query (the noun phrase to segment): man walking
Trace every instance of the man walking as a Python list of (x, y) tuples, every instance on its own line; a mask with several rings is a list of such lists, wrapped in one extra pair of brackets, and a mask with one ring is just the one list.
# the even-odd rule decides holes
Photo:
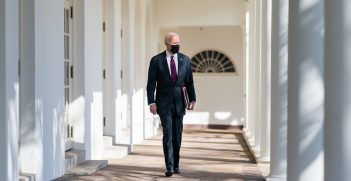
[[(173, 173), (180, 174), (179, 165), (180, 154), (179, 156), (182, 137), (183, 123), (183, 117), (185, 114), (185, 110), (186, 106), (183, 100), (182, 86), (186, 87), (190, 103), (187, 107), (188, 110), (193, 110), (195, 105), (196, 98), (191, 65), (189, 57), (183, 54), (179, 53), (180, 43), (180, 39), (178, 34), (172, 32), (166, 34), (165, 39), (166, 51), (163, 52), (153, 57), (150, 62), (148, 76), (147, 89), (148, 103), (150, 107), (150, 111), (153, 115), (157, 113), (160, 117), (163, 130), (163, 146), (166, 168), (165, 176), (169, 177), (173, 175)], [(155, 96), (155, 89), (156, 91), (156, 99)]]

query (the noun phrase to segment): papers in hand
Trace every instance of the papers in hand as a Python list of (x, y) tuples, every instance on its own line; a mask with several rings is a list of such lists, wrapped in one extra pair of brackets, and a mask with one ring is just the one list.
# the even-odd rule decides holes
[(183, 101), (186, 109), (190, 108), (189, 107), (189, 97), (187, 92), (187, 88), (184, 86), (182, 87)]

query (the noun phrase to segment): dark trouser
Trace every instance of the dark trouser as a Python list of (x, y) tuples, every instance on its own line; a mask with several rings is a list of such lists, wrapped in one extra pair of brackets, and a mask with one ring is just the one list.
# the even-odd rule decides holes
[(166, 114), (160, 116), (161, 122), (163, 129), (163, 148), (165, 160), (166, 167), (167, 171), (174, 171), (175, 169), (179, 169), (179, 161), (180, 155), (179, 155), (181, 144), (182, 137), (183, 123), (183, 116), (179, 116), (176, 111), (175, 105), (173, 102), (171, 108)]

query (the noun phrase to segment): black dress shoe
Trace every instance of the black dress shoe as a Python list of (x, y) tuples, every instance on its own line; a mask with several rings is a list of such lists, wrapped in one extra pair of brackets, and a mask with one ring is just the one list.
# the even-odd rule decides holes
[(167, 171), (166, 173), (165, 171), (165, 176), (168, 177), (172, 176), (173, 175), (173, 171)]
[(174, 172), (174, 174), (180, 174), (180, 170), (179, 169), (175, 169)]

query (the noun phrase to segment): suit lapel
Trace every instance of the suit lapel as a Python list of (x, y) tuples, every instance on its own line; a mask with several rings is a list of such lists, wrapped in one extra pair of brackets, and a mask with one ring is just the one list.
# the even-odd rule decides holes
[(178, 77), (180, 77), (185, 73), (184, 66), (184, 58), (179, 52), (178, 55)]

